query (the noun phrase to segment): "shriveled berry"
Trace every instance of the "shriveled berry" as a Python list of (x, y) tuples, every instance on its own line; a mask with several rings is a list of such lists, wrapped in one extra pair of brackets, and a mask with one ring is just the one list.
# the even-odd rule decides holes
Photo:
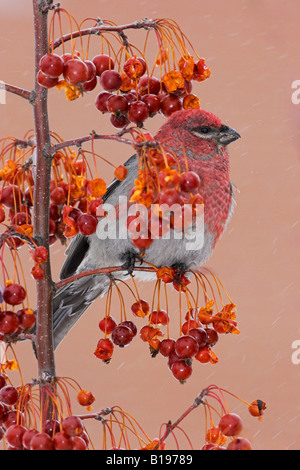
[(250, 404), (248, 409), (251, 415), (257, 417), (259, 417), (263, 415), (263, 413), (266, 408), (266, 403), (259, 399), (254, 401)]
[(172, 188), (170, 189), (162, 190), (159, 196), (159, 201), (158, 201), (160, 205), (165, 204), (169, 206), (173, 206), (171, 205), (176, 204), (182, 205), (182, 199), (180, 195), (176, 189)]
[(135, 80), (141, 77), (146, 71), (146, 65), (145, 60), (139, 57), (130, 57), (124, 64), (123, 69), (127, 76), (131, 78), (133, 80)]
[(111, 358), (113, 354), (114, 346), (112, 342), (109, 338), (103, 338), (98, 341), (97, 346), (94, 352), (94, 355), (98, 358), (106, 362), (110, 361)]
[(38, 246), (32, 253), (32, 257), (35, 262), (40, 264), (47, 261), (48, 257), (48, 250), (43, 246)]
[(95, 400), (95, 398), (92, 393), (85, 390), (81, 390), (78, 394), (77, 396), (77, 400), (78, 402), (81, 406), (85, 406), (87, 407), (93, 404)]
[(115, 177), (120, 181), (123, 181), (126, 177), (128, 172), (127, 168), (123, 165), (119, 165), (116, 169), (114, 173)]

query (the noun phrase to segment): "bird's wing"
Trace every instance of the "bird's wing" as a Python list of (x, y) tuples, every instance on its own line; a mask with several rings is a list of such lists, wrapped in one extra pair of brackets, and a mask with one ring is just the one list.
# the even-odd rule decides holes
[[(89, 237), (79, 234), (72, 240), (65, 253), (67, 256), (60, 273), (60, 279), (64, 279), (69, 277), (73, 275), (85, 257), (89, 248)], [(109, 185), (105, 194), (102, 198), (105, 203), (110, 195), (118, 188), (121, 183), (121, 181), (115, 178), (110, 185)], [(132, 155), (124, 164), (126, 167), (130, 165), (135, 158), (136, 160), (136, 155)]]

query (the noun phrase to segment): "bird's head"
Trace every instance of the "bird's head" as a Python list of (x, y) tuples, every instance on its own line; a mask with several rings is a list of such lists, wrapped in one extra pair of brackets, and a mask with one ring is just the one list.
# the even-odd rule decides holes
[(172, 114), (168, 120), (161, 128), (156, 135), (155, 138), (167, 146), (175, 150), (175, 146), (179, 149), (183, 144), (186, 149), (190, 149), (198, 154), (211, 154), (225, 147), (230, 143), (240, 138), (240, 134), (236, 131), (223, 123), (217, 116), (207, 111), (200, 109), (188, 110), (178, 111)]

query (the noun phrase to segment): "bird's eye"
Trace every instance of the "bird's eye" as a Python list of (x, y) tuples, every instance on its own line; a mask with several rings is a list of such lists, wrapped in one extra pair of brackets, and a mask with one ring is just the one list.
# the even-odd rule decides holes
[(203, 127), (201, 127), (200, 130), (201, 133), (206, 134), (210, 131), (210, 128), (205, 126)]

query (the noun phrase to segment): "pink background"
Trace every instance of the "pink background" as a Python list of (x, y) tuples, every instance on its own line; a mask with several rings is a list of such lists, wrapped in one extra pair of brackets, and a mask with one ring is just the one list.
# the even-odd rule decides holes
[[(229, 398), (231, 410), (240, 414), (244, 422), (243, 435), (251, 441), (255, 449), (300, 449), (299, 415), (300, 411), (299, 382), (300, 366), (292, 363), (292, 342), (300, 338), (299, 317), (299, 129), (300, 107), (291, 102), (291, 83), (299, 78), (299, 27), (296, 21), (300, 12), (299, 2), (278, 0), (179, 1), (171, 0), (149, 2), (134, 0), (125, 3), (118, 0), (63, 0), (62, 5), (79, 20), (89, 16), (106, 18), (121, 24), (144, 18), (170, 17), (177, 21), (200, 55), (205, 57), (212, 71), (212, 77), (204, 83), (195, 85), (194, 90), (200, 98), (202, 107), (220, 116), (224, 122), (240, 132), (243, 138), (230, 146), (232, 180), (238, 189), (236, 210), (225, 234), (219, 242), (208, 264), (220, 277), (237, 307), (237, 316), (240, 335), (222, 336), (214, 349), (220, 360), (217, 365), (195, 365), (193, 375), (183, 386), (172, 377), (163, 357), (150, 358), (147, 346), (137, 338), (128, 348), (116, 350), (110, 365), (105, 365), (92, 354), (100, 335), (97, 324), (104, 315), (105, 299), (96, 301), (59, 348), (56, 355), (57, 375), (72, 377), (97, 397), (94, 410), (117, 404), (133, 415), (151, 437), (157, 437), (160, 423), (176, 419), (192, 402), (201, 389), (213, 382), (248, 401), (259, 398), (267, 402), (268, 408), (262, 421), (257, 422), (240, 402)], [(33, 41), (31, 0), (2, 0), (0, 8), (1, 80), (31, 89), (33, 85)], [(67, 103), (63, 93), (54, 89), (49, 92), (49, 125), (65, 139), (86, 135), (93, 129), (100, 133), (110, 133), (114, 131), (107, 119), (100, 114), (93, 105), (97, 90), (74, 102)], [(6, 105), (1, 105), (0, 135), (22, 136), (33, 126), (31, 110), (27, 103), (9, 94)], [(185, 422), (184, 426), (196, 449), (203, 444), (204, 412), (199, 408)], [(15, 347), (25, 382), (37, 375), (30, 343), (25, 343)], [(97, 146), (97, 151), (118, 165), (131, 155), (131, 149), (115, 143), (104, 142)], [(52, 248), (53, 278), (57, 280), (64, 250), (57, 244)], [(129, 39), (143, 47), (144, 31), (131, 31)], [(170, 313), (178, 317), (178, 298), (175, 294), (170, 303)], [(163, 121), (161, 117), (147, 122), (148, 129), (154, 132)], [(102, 163), (99, 167), (108, 181), (112, 178), (111, 168)], [(139, 288), (144, 297), (151, 299), (150, 285), (140, 284)], [(99, 445), (97, 423), (92, 424), (93, 445)], [(92, 38), (93, 51), (97, 52), (98, 38)], [(131, 299), (127, 293), (128, 318)], [(149, 61), (154, 60), (149, 46)], [(10, 377), (19, 381), (15, 371)], [(74, 412), (80, 412), (75, 405)]]

